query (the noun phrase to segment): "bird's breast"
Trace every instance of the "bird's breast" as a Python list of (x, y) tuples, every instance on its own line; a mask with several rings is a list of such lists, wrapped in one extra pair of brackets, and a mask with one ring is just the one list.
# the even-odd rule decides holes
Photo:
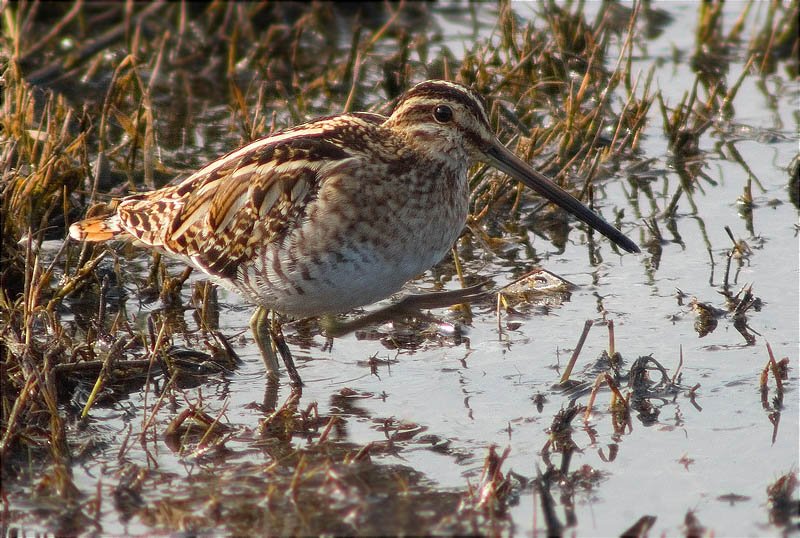
[(466, 165), (455, 167), (433, 164), (423, 167), (397, 166), (392, 174), (379, 163), (355, 163), (330, 172), (316, 198), (310, 203), (304, 216), (282, 242), (266, 245), (241, 275), (241, 288), (254, 302), (297, 317), (344, 311), (380, 300), (399, 290), (404, 283), (427, 270), (443, 258), (461, 233), (467, 216), (468, 196)]

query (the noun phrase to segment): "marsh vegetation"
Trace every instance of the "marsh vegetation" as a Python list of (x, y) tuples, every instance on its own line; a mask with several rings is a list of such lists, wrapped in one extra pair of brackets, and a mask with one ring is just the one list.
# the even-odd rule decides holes
[[(368, 3), (362, 5), (278, 3), (19, 3), (2, 4), (0, 154), (2, 201), (0, 289), (2, 516), (4, 533), (453, 534), (701, 535), (786, 534), (798, 528), (798, 212), (800, 191), (798, 2), (458, 4)], [(389, 111), (402, 90), (427, 78), (453, 79), (472, 85), (491, 102), (490, 118), (500, 140), (636, 240), (644, 254), (630, 257), (499, 173), (479, 167), (471, 171), (472, 196), (467, 227), (448, 258), (407, 286), (408, 291), (457, 289), (489, 281), (492, 293), (456, 308), (424, 310), (329, 340), (316, 320), (286, 320), (285, 333), (307, 386), (301, 393), (265, 384), (263, 365), (247, 329), (250, 306), (174, 261), (127, 244), (94, 246), (66, 240), (68, 225), (127, 194), (163, 186), (237, 146), (314, 117), (351, 110)]]

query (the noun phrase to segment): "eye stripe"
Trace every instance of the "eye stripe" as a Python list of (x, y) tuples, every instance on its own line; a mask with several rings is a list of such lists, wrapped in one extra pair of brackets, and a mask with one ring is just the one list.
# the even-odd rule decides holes
[(419, 84), (407, 92), (404, 97), (397, 105), (397, 110), (413, 100), (414, 105), (425, 103), (432, 104), (443, 101), (453, 101), (463, 105), (476, 117), (482, 119), (488, 126), (489, 122), (486, 112), (486, 105), (483, 97), (473, 91), (469, 88), (458, 84), (444, 81), (426, 81)]

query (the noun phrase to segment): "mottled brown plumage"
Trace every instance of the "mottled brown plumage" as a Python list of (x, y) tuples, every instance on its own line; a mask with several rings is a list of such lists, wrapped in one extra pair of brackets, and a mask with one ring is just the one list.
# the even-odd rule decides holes
[(375, 114), (353, 113), (319, 119), (254, 142), (217, 159), (176, 186), (122, 198), (114, 214), (72, 224), (69, 235), (80, 240), (133, 239), (186, 261), (257, 305), (294, 316), (312, 316), (343, 311), (384, 298), (442, 259), (461, 232), (467, 216), (468, 194), (467, 170), (472, 161), (484, 161), (515, 177), (580, 218), (630, 252), (639, 251), (634, 243), (583, 205), (508, 151), (491, 132), (482, 97), (464, 86), (442, 81), (425, 81), (406, 92), (389, 118)]

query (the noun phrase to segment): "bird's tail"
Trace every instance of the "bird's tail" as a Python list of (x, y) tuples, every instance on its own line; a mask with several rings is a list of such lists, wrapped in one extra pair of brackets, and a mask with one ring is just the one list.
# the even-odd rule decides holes
[(72, 238), (80, 241), (97, 242), (101, 242), (113, 239), (126, 232), (121, 225), (118, 214), (114, 213), (115, 214), (92, 217), (86, 219), (72, 224), (69, 229), (69, 233)]

